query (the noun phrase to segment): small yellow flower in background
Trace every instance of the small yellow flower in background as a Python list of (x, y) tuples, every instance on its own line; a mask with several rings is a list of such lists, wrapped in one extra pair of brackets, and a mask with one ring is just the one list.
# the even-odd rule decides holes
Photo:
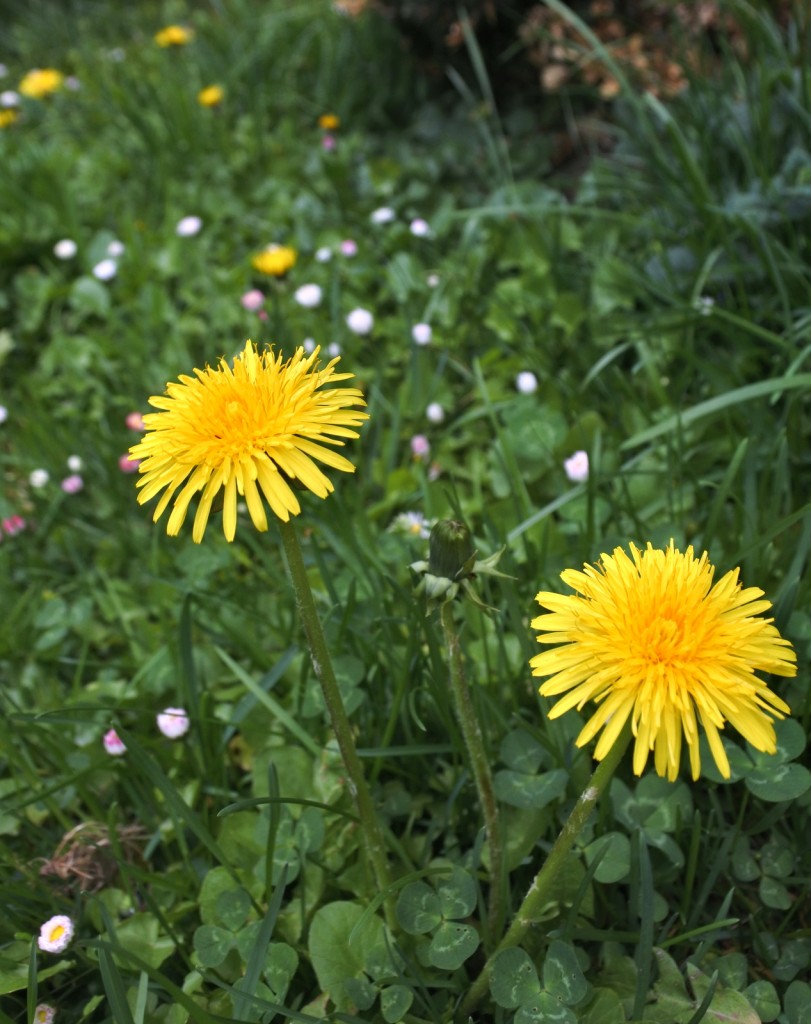
[(0, 130), (8, 127), (17, 121), (19, 117), (19, 112), (13, 109), (7, 109), (3, 110), (0, 110)]
[(195, 377), (185, 375), (167, 384), (166, 395), (149, 398), (152, 406), (162, 411), (144, 416), (145, 437), (130, 449), (131, 458), (141, 459), (138, 502), (142, 504), (164, 491), (152, 519), (157, 522), (180, 486), (167, 526), (167, 534), (176, 535), (184, 522), (192, 496), (202, 491), (194, 519), (193, 538), (197, 544), (202, 540), (214, 498), (224, 489), (223, 530), (229, 543), (235, 536), (238, 494), (244, 496), (253, 525), (262, 532), (268, 528), (262, 495), (276, 516), (286, 522), (301, 509), (290, 483), (296, 481), (322, 499), (335, 488), (313, 459), (342, 472), (354, 472), (353, 463), (324, 445), (343, 446), (342, 438), (357, 438), (356, 429), (369, 416), (355, 407), (366, 405), (360, 389), (331, 387), (334, 383), (353, 377), (351, 373), (335, 373), (336, 357), (320, 370), (317, 347), (309, 357), (301, 346), (288, 361), (271, 349), (260, 353), (250, 340), (231, 365), (223, 357), (216, 369), (195, 370)]
[(719, 733), (727, 720), (754, 748), (767, 753), (776, 752), (776, 737), (772, 720), (790, 714), (790, 708), (754, 674), (758, 671), (791, 677), (796, 674), (796, 656), (790, 644), (761, 613), (772, 607), (758, 588), (741, 589), (736, 568), (713, 585), (714, 570), (705, 552), (697, 560), (691, 546), (682, 554), (671, 543), (665, 550), (630, 546), (631, 556), (618, 546), (611, 555), (601, 554), (601, 564), (562, 572), (561, 579), (576, 592), (573, 596), (542, 592), (535, 598), (546, 611), (530, 624), (541, 632), (539, 643), (561, 645), (530, 659), (534, 676), (550, 676), (540, 687), (541, 696), (563, 696), (549, 712), (552, 719), (593, 699), (599, 707), (577, 737), (577, 746), (583, 746), (603, 730), (593, 756), (601, 761), (617, 740), (629, 716), (635, 738), (633, 764), (635, 774), (640, 775), (652, 750), (657, 773), (675, 781), (680, 765), (682, 734), (688, 746), (693, 779), (700, 774), (699, 723), (706, 733), (713, 757), (723, 777), (730, 778), (730, 767)]
[(219, 105), (222, 101), (224, 97), (224, 89), (218, 85), (210, 85), (199, 92), (197, 98), (200, 105), (207, 107), (213, 107)]
[(33, 69), (26, 74), (18, 86), (18, 92), (30, 98), (41, 99), (59, 90), (64, 82), (64, 75), (56, 69)]
[(156, 33), (153, 40), (162, 48), (185, 46), (193, 37), (193, 31), (183, 26), (177, 25), (169, 25)]
[(333, 113), (325, 113), (319, 117), (318, 124), (320, 128), (326, 131), (333, 131), (340, 127), (340, 118)]
[(252, 266), (261, 273), (270, 276), (280, 277), (287, 273), (295, 264), (297, 259), (297, 252), (293, 248), (271, 244), (252, 258)]

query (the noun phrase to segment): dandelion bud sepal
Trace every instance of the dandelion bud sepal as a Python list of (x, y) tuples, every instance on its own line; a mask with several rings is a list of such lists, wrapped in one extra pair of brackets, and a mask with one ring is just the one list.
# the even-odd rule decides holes
[(417, 593), (424, 593), (428, 600), (430, 609), (434, 603), (442, 604), (455, 598), (460, 589), (478, 606), (489, 613), (494, 610), (482, 602), (471, 583), (476, 575), (487, 575), (511, 578), (495, 568), (505, 548), (484, 559), (478, 560), (471, 533), (465, 524), (457, 520), (445, 519), (436, 523), (431, 531), (429, 542), (429, 560), (411, 563), (411, 569), (423, 576), (417, 586)]

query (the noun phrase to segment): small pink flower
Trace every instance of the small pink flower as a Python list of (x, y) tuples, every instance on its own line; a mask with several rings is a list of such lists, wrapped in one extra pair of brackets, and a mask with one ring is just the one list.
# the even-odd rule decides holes
[(412, 455), (416, 460), (422, 461), (426, 459), (430, 453), (430, 444), (427, 438), (421, 434), (416, 434), (411, 439), (410, 444)]
[(261, 321), (268, 321), (268, 313), (264, 310), (260, 310), (257, 315)]
[(78, 474), (72, 474), (62, 480), (60, 485), (63, 492), (67, 494), (75, 494), (82, 490), (84, 485), (82, 477)]
[(328, 152), (335, 150), (337, 143), (335, 137), (329, 133), (322, 136), (321, 143), (323, 149)]
[(20, 516), (16, 514), (2, 520), (1, 526), (4, 533), (9, 536), (13, 536), (23, 531), (26, 525), (26, 521)]
[(119, 457), (118, 464), (121, 471), (128, 474), (138, 472), (138, 468), (140, 464), (141, 460), (136, 458), (132, 458), (129, 453), (125, 453)]
[(141, 432), (145, 430), (145, 426), (142, 414), (138, 411), (133, 411), (126, 415), (125, 422), (127, 428), (131, 430)]
[(426, 323), (418, 323), (412, 327), (412, 338), (415, 344), (422, 346), (430, 344), (432, 337), (432, 329), (430, 325)]
[(340, 244), (340, 250), (343, 255), (350, 258), (355, 256), (358, 251), (357, 243), (352, 239), (345, 239)]
[(33, 1024), (54, 1024), (56, 1016), (56, 1009), (48, 1004), (38, 1004), (35, 1009), (33, 1019)]
[(157, 715), (157, 724), (161, 733), (168, 738), (175, 739), (182, 737), (189, 730), (190, 724), (189, 718), (185, 710), (181, 708), (173, 708), (169, 707)]
[(570, 457), (564, 460), (564, 469), (567, 476), (570, 481), (578, 483), (584, 482), (588, 479), (589, 473), (589, 460), (587, 452), (583, 450), (578, 450)]
[(409, 230), (415, 237), (426, 237), (430, 235), (430, 226), (423, 218), (416, 218), (411, 221)]
[(105, 751), (111, 756), (121, 756), (125, 753), (127, 748), (118, 735), (115, 729), (111, 729), (103, 735), (103, 743)]
[(74, 934), (74, 925), (71, 919), (64, 915), (55, 915), (41, 926), (38, 942), (39, 948), (45, 952), (60, 953), (66, 949)]
[(265, 298), (264, 294), (258, 289), (252, 289), (243, 294), (240, 301), (243, 307), (248, 311), (255, 312), (259, 310), (264, 304)]

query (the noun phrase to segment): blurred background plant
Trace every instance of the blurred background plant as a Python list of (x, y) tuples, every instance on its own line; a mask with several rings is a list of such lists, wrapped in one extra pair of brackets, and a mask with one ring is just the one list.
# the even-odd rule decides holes
[[(445, 1020), (481, 964), (479, 909), (489, 877), (478, 808), (450, 698), (438, 624), (414, 596), (409, 564), (426, 556), (429, 524), (448, 515), (465, 519), (482, 556), (506, 546), (500, 567), (514, 579), (482, 580), (481, 596), (497, 617), (465, 604), (457, 611), (467, 682), (482, 721), (506, 838), (504, 894), (515, 908), (590, 772), (590, 754), (572, 746), (583, 722), (575, 711), (549, 724), (526, 663), (538, 649), (528, 627), (536, 591), (560, 589), (558, 574), (630, 540), (706, 547), (720, 573), (739, 564), (745, 585), (763, 587), (801, 660), (799, 679), (776, 687), (794, 710), (772, 758), (729, 745), (734, 779), (670, 783), (621, 771), (532, 942), (503, 962), (492, 986), (492, 1020), (523, 1024), (554, 1008), (565, 1021), (754, 1019), (800, 1024), (811, 1002), (805, 877), (809, 874), (806, 657), (811, 634), (806, 564), (808, 555), (811, 152), (808, 13), (805, 3), (422, 3), (146, 2), (103, 9), (88, 0), (10, 0), (5, 6), (0, 141), (0, 528), (1, 764), (0, 1021), (32, 1019), (38, 1003), (57, 1006), (60, 1021), (308, 1020), (332, 1011), (370, 1021)], [(388, 943), (359, 854), (353, 819), (319, 690), (304, 652), (276, 535), (239, 531), (238, 540), (167, 538), (138, 504), (126, 450), (140, 438), (139, 415), (171, 379), (241, 350), (247, 337), (291, 351), (316, 344), (356, 375), (372, 414), (353, 453), (358, 473), (338, 483), (329, 505), (306, 504), (304, 552), (367, 776), (394, 841), (400, 936)], [(75, 919), (78, 933), (64, 954), (42, 953), (31, 939), (55, 913)], [(295, 263), (280, 276), (259, 274), (250, 261), (271, 243), (295, 249)], [(58, 70), (60, 86), (39, 98), (20, 94), (23, 77), (34, 68)], [(173, 741), (155, 723), (167, 706), (189, 711), (191, 729)], [(187, 41), (162, 48), (154, 35), (171, 24), (187, 29)], [(113, 754), (103, 738), (114, 727), (125, 751)]]

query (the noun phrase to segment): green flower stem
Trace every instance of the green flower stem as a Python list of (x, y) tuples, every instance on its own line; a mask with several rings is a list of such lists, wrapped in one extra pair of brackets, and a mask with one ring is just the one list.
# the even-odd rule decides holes
[(575, 841), (582, 831), (601, 796), (607, 787), (629, 744), (631, 737), (631, 725), (627, 722), (622, 732), (606, 756), (598, 765), (564, 825), (546, 859), (536, 876), (504, 937), (479, 974), (461, 1005), (459, 1015), (459, 1020), (467, 1020), (468, 1015), (474, 1010), (486, 993), (495, 957), (504, 950), (519, 945), (530, 927), (536, 922), (549, 898), (558, 875)]
[(328, 648), (314, 601), (295, 527), (291, 521), (279, 523), (281, 534), (298, 610), (305, 629), (313, 667), (320, 684), (347, 775), (349, 788), (355, 803), (368, 856), (379, 892), (387, 895), (384, 901), (386, 919), (390, 929), (396, 927), (391, 890), (391, 881), (384, 837), (356, 748), (352, 731), (338, 686)]
[(481, 729), (463, 673), (460, 644), (453, 620), (453, 601), (447, 600), (441, 604), (440, 618), (449, 658), (451, 688), (457, 716), (469, 757), (482, 810), (490, 860), (490, 885), (487, 924), (485, 931), (487, 948), (492, 948), (501, 932), (504, 919), (504, 867), (503, 840), (498, 809), (490, 766), (486, 753)]

